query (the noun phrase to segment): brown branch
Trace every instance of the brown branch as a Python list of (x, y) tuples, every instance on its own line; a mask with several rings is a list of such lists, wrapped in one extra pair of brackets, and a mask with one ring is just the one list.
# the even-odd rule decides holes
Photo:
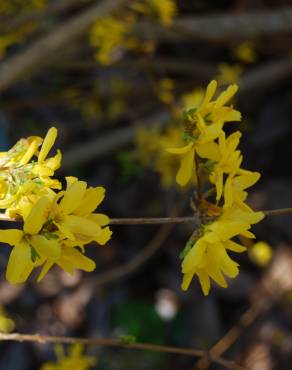
[(71, 44), (73, 40), (74, 40), (83, 34), (91, 25), (96, 20), (112, 13), (125, 4), (129, 3), (131, 0), (105, 0), (86, 9), (82, 12), (62, 25), (56, 26), (53, 31), (41, 37), (37, 40), (26, 50), (18, 55), (12, 57), (3, 62), (0, 71), (0, 92), (12, 86), (15, 82), (31, 73), (43, 67), (66, 46)]
[(30, 22), (39, 21), (48, 16), (59, 15), (73, 8), (87, 4), (93, 0), (64, 0), (51, 3), (45, 8), (31, 12), (28, 14), (23, 14), (13, 19), (8, 21), (1, 24), (1, 31), (8, 31), (22, 26)]
[(183, 40), (204, 39), (215, 41), (227, 41), (252, 38), (266, 36), (274, 36), (282, 34), (292, 33), (292, 7), (288, 6), (272, 10), (246, 12), (239, 14), (228, 14), (206, 15), (194, 17), (183, 17), (174, 19), (172, 26), (167, 28), (155, 23), (147, 21), (137, 23), (135, 30), (137, 35), (142, 38), (172, 42), (179, 42)]
[(80, 343), (88, 345), (103, 346), (118, 347), (131, 349), (144, 350), (190, 356), (197, 357), (206, 357), (211, 358), (212, 361), (225, 367), (228, 369), (239, 370), (245, 369), (231, 361), (226, 360), (220, 357), (210, 355), (208, 351), (196, 349), (175, 347), (159, 345), (147, 343), (128, 343), (122, 340), (116, 339), (111, 339), (75, 337), (52, 336), (36, 334), (24, 334), (16, 333), (8, 334), (0, 333), (0, 341), (34, 342), (43, 344), (48, 343), (58, 343), (69, 344)]
[[(171, 217), (149, 218), (110, 218), (110, 225), (133, 225), (166, 224), (174, 224), (189, 223), (193, 223), (198, 221), (198, 216), (186, 216), (182, 217)], [(287, 215), (292, 214), (292, 206), (287, 208), (278, 209), (272, 210), (265, 210), (261, 211), (267, 216), (274, 216)], [(4, 214), (0, 214), (0, 221), (9, 221), (11, 222), (20, 221), (20, 219), (10, 217)], [(208, 217), (205, 218), (208, 219)]]

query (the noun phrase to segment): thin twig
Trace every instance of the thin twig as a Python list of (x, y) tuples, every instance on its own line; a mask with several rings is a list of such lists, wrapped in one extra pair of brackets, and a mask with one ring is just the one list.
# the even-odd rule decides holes
[(212, 359), (212, 361), (226, 367), (228, 369), (239, 370), (243, 370), (244, 368), (236, 364), (232, 361), (229, 361), (217, 356), (211, 356), (208, 351), (188, 348), (183, 348), (159, 345), (147, 343), (128, 343), (119, 339), (113, 339), (74, 337), (52, 336), (36, 334), (24, 334), (16, 333), (8, 334), (0, 333), (0, 341), (34, 342), (43, 344), (48, 343), (60, 343), (69, 344), (80, 343), (88, 345), (103, 346), (118, 347), (132, 349), (144, 350), (168, 353), (198, 357), (207, 357)]
[[(195, 223), (198, 221), (198, 216), (185, 216), (183, 217), (171, 217), (149, 218), (110, 218), (110, 225), (134, 225), (167, 224)], [(266, 216), (274, 216), (287, 215), (292, 214), (292, 207), (287, 207), (289, 208), (284, 208), (272, 210), (266, 210), (260, 211)], [(17, 218), (12, 218), (4, 214), (0, 214), (0, 221), (7, 221), (14, 222), (21, 220)], [(207, 220), (210, 218), (206, 217), (204, 218)]]

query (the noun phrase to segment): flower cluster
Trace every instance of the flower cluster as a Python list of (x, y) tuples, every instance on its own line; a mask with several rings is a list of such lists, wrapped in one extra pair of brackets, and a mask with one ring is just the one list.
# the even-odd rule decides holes
[(57, 180), (52, 178), (55, 171), (61, 165), (61, 154), (59, 150), (54, 157), (47, 158), (57, 136), (57, 129), (53, 127), (48, 132), (44, 140), (39, 137), (28, 137), (17, 142), (15, 146), (7, 152), (1, 153), (0, 160), (0, 206), (9, 217), (15, 217), (23, 221), (23, 230), (17, 229), (0, 230), (0, 241), (12, 246), (6, 273), (7, 280), (11, 283), (20, 283), (25, 282), (35, 267), (42, 266), (38, 281), (42, 279), (51, 267), (56, 264), (67, 272), (72, 274), (76, 268), (91, 272), (95, 267), (95, 263), (84, 255), (84, 245), (94, 242), (103, 245), (111, 238), (111, 232), (109, 227), (105, 227), (109, 222), (109, 218), (105, 214), (93, 213), (103, 199), (106, 191), (103, 187), (88, 188), (86, 182), (80, 181), (74, 177), (66, 177), (67, 184), (66, 189), (62, 191), (62, 184)]
[[(254, 235), (250, 231), (251, 225), (260, 221), (264, 216), (262, 212), (255, 212), (245, 203), (247, 196), (246, 190), (258, 181), (260, 174), (256, 172), (252, 172), (241, 168), (242, 155), (238, 147), (241, 135), (238, 130), (227, 137), (224, 129), (225, 123), (240, 121), (242, 115), (230, 105), (226, 105), (238, 90), (237, 85), (231, 85), (214, 100), (217, 84), (214, 79), (208, 86), (200, 105), (186, 111), (184, 117), (184, 134), (185, 146), (178, 148), (170, 148), (166, 151), (180, 157), (180, 166), (175, 180), (182, 186), (188, 185), (195, 172), (200, 180), (205, 179), (209, 187), (203, 199), (198, 199), (199, 207), (203, 222), (199, 229), (192, 235), (183, 252), (182, 271), (184, 275), (182, 286), (183, 290), (187, 289), (194, 275), (198, 276), (203, 291), (206, 296), (210, 289), (210, 278), (222, 287), (227, 287), (224, 275), (233, 279), (238, 273), (238, 264), (230, 258), (227, 251), (242, 252), (247, 248), (230, 239), (239, 236), (253, 239)], [(208, 194), (214, 193), (214, 204), (208, 201)]]
[(83, 346), (80, 344), (74, 344), (69, 348), (67, 357), (64, 352), (64, 348), (60, 345), (55, 346), (55, 351), (57, 359), (57, 363), (46, 363), (41, 366), (40, 370), (69, 370), (74, 369), (83, 370), (87, 370), (96, 364), (96, 360), (94, 357), (83, 354)]

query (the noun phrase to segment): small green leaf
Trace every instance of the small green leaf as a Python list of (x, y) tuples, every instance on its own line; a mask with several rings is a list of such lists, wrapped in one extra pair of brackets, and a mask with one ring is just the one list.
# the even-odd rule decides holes
[(120, 334), (119, 339), (122, 343), (128, 344), (131, 344), (136, 343), (136, 337), (132, 335), (121, 335)]
[(40, 259), (40, 256), (37, 252), (34, 247), (31, 246), (31, 258), (32, 262), (36, 262), (37, 259)]

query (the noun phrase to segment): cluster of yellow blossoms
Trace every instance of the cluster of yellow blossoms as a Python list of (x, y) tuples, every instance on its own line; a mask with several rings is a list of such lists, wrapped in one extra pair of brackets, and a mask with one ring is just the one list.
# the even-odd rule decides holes
[(251, 226), (264, 218), (263, 212), (255, 212), (245, 203), (247, 196), (246, 189), (256, 183), (260, 177), (259, 173), (245, 170), (241, 168), (242, 156), (238, 146), (241, 134), (237, 131), (227, 137), (223, 129), (225, 123), (240, 121), (242, 115), (231, 106), (226, 105), (238, 90), (237, 85), (231, 85), (217, 97), (213, 100), (218, 85), (214, 79), (208, 86), (204, 97), (199, 105), (185, 112), (184, 131), (183, 135), (186, 145), (179, 148), (170, 148), (166, 151), (180, 157), (180, 165), (176, 178), (177, 183), (182, 186), (187, 185), (195, 173), (201, 180), (205, 178), (209, 186), (206, 194), (215, 193), (214, 200), (215, 204), (210, 203), (203, 195), (199, 205), (203, 221), (199, 230), (192, 235), (183, 252), (182, 271), (184, 275), (182, 286), (183, 290), (187, 290), (194, 275), (198, 276), (204, 294), (208, 295), (210, 288), (210, 278), (222, 287), (227, 287), (224, 275), (233, 279), (238, 273), (238, 264), (230, 258), (227, 251), (242, 252), (247, 248), (230, 239), (239, 236), (253, 239), (254, 235), (250, 231)]
[(20, 283), (25, 282), (35, 267), (42, 266), (38, 281), (42, 279), (51, 267), (56, 264), (69, 273), (73, 273), (75, 269), (81, 269), (85, 271), (93, 271), (96, 263), (84, 255), (84, 245), (93, 242), (103, 245), (111, 238), (111, 232), (109, 227), (105, 227), (109, 222), (109, 218), (105, 214), (93, 213), (103, 199), (106, 191), (103, 187), (87, 188), (87, 183), (74, 177), (66, 177), (67, 185), (64, 191), (60, 182), (52, 177), (61, 164), (61, 154), (59, 150), (55, 156), (47, 158), (57, 136), (57, 129), (53, 127), (48, 132), (44, 139), (34, 136), (19, 140), (8, 152), (0, 153), (0, 208), (4, 209), (7, 216), (16, 218), (23, 222), (23, 229), (14, 229), (0, 230), (0, 241), (12, 246), (6, 273), (7, 280), (11, 283)]
[(80, 344), (75, 344), (70, 346), (67, 355), (65, 354), (63, 346), (59, 345), (55, 346), (55, 351), (57, 359), (57, 363), (46, 363), (41, 366), (40, 370), (69, 370), (73, 369), (82, 370), (87, 370), (96, 364), (96, 360), (94, 357), (83, 354), (83, 346)]

